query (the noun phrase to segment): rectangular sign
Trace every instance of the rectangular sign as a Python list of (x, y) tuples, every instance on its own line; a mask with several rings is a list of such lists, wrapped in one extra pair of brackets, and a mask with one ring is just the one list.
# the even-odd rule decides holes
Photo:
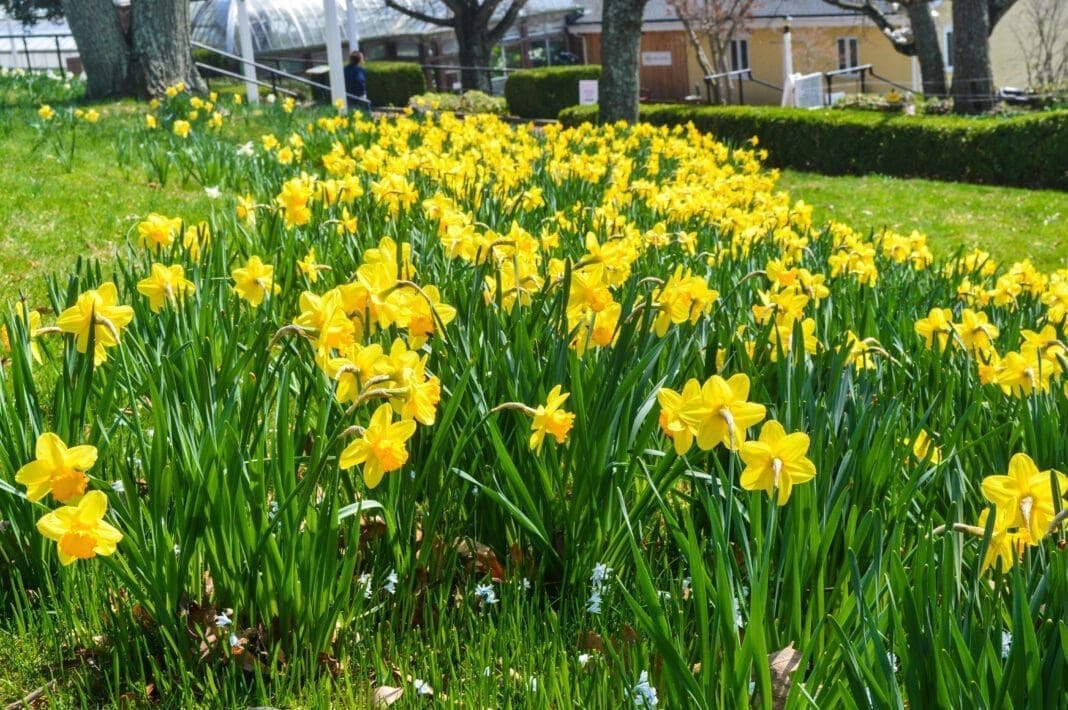
[(794, 75), (794, 81), (796, 101), (796, 106), (804, 108), (816, 108), (824, 106), (823, 75), (817, 73), (806, 75)]
[(598, 80), (578, 80), (579, 102), (580, 105), (597, 105), (599, 96), (598, 91)]
[(641, 53), (642, 63), (643, 66), (672, 66), (672, 55), (670, 51), (647, 51)]

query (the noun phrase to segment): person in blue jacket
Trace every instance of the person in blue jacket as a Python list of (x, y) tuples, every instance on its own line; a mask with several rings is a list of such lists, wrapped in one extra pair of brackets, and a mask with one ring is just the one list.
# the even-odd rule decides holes
[(354, 51), (349, 54), (349, 62), (344, 69), (344, 73), (346, 92), (350, 96), (348, 100), (348, 104), (350, 108), (356, 107), (357, 103), (350, 97), (355, 96), (366, 100), (366, 71), (363, 65), (364, 58), (362, 52)]

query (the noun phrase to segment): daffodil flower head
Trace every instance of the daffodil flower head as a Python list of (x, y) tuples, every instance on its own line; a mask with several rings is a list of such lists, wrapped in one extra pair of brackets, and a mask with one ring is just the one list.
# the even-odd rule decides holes
[(807, 457), (810, 441), (808, 435), (802, 432), (787, 434), (781, 424), (773, 419), (763, 424), (758, 441), (745, 442), (741, 445), (739, 453), (746, 467), (741, 476), (740, 485), (747, 490), (763, 490), (782, 507), (789, 500), (794, 486), (811, 480), (816, 474), (815, 464)]
[(16, 474), (16, 482), (27, 487), (26, 497), (32, 501), (39, 501), (49, 493), (60, 503), (75, 503), (83, 494), (88, 483), (86, 472), (95, 464), (98, 452), (95, 447), (87, 445), (68, 447), (56, 434), (48, 432), (38, 436), (35, 453), (36, 460), (23, 466)]
[(361, 437), (350, 443), (343, 451), (340, 458), (340, 468), (347, 469), (362, 463), (364, 481), (369, 488), (375, 488), (381, 481), (385, 473), (401, 468), (408, 459), (406, 443), (416, 431), (416, 422), (408, 418), (393, 423), (393, 409), (389, 403), (378, 406)]
[(91, 491), (83, 496), (76, 506), (65, 506), (47, 514), (38, 520), (37, 529), (45, 537), (57, 542), (59, 559), (63, 565), (69, 565), (79, 559), (89, 559), (97, 555), (110, 555), (115, 552), (117, 543), (123, 538), (122, 533), (103, 519), (107, 511), (107, 497), (102, 491)]
[(552, 435), (558, 444), (563, 444), (566, 440), (568, 434), (574, 423), (575, 415), (562, 409), (562, 405), (569, 397), (571, 393), (562, 393), (561, 385), (556, 385), (549, 393), (545, 404), (538, 406), (534, 411), (532, 425), (532, 432), (529, 439), (529, 447), (539, 453), (546, 434)]

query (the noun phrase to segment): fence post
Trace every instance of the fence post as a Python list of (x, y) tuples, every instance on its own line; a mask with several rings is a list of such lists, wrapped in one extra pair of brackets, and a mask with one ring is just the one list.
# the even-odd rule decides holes
[(739, 105), (744, 105), (744, 83), (745, 75), (739, 75), (738, 80), (738, 85)]
[(860, 73), (860, 84), (861, 94), (866, 93), (866, 84), (865, 77), (868, 69), (862, 69)]
[(826, 105), (830, 105), (831, 101), (832, 87), (833, 80), (833, 76), (825, 73), (825, 77), (827, 88), (827, 92)]

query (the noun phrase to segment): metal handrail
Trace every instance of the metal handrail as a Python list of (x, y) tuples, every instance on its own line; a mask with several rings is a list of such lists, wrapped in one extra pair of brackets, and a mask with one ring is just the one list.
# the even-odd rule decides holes
[(872, 69), (873, 65), (871, 64), (864, 64), (837, 70), (823, 72), (825, 77), (830, 77), (847, 74), (854, 74), (858, 73), (863, 74), (864, 71)]
[(243, 81), (250, 81), (256, 85), (272, 89), (273, 91), (297, 98), (301, 97), (300, 93), (283, 87), (277, 87), (267, 82), (261, 81), (257, 79), (247, 79), (244, 75), (201, 62), (195, 62), (195, 66), (200, 69), (214, 72), (229, 77), (240, 79)]
[[(720, 78), (751, 74), (751, 69), (742, 69), (719, 73), (715, 74), (707, 75), (704, 78), (706, 82), (715, 80)], [(752, 78), (751, 75), (745, 78)]]
[[(258, 63), (253, 60), (247, 60), (242, 57), (193, 40), (190, 44), (197, 48), (207, 50), (229, 59), (250, 65), (256, 68), (308, 86), (319, 88), (328, 91), (332, 91), (330, 86), (297, 75), (291, 74), (282, 70)], [(346, 98), (369, 109), (371, 105), (370, 100), (345, 92)]]

